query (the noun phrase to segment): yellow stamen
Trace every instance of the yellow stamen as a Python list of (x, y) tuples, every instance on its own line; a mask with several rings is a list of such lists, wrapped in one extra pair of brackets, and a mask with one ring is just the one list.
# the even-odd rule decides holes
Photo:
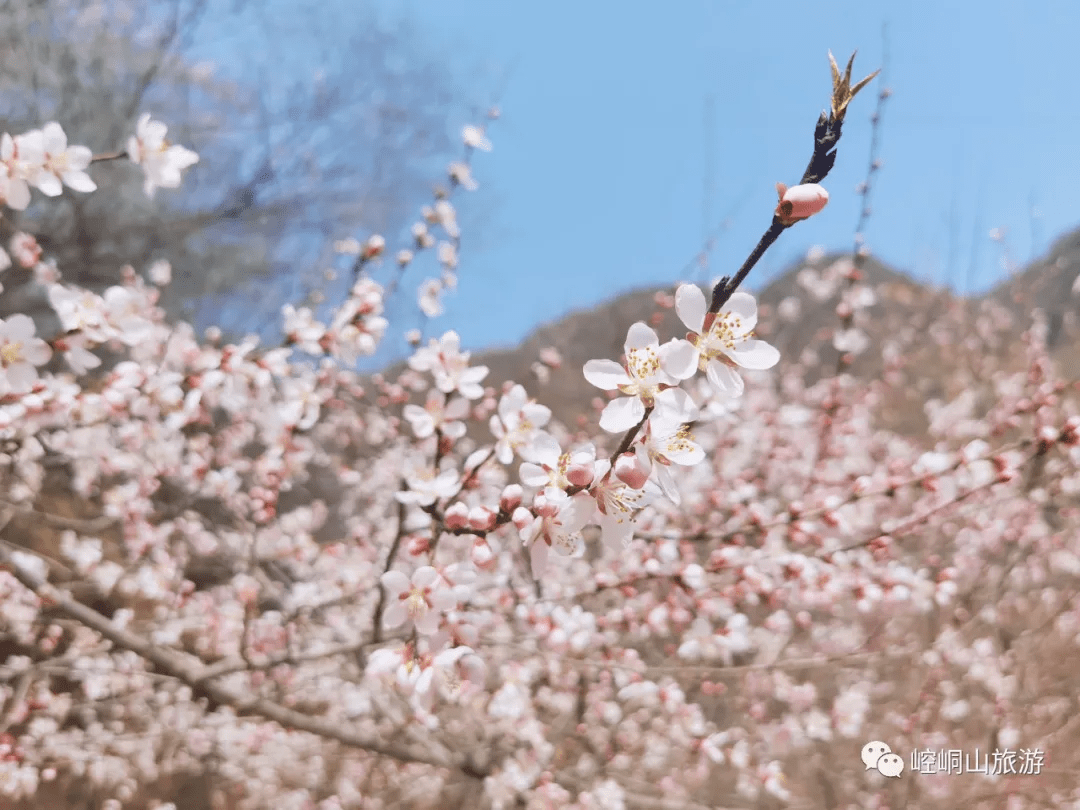
[(0, 346), (0, 360), (2, 360), (4, 365), (9, 366), (23, 361), (21, 350), (21, 344), (12, 342)]

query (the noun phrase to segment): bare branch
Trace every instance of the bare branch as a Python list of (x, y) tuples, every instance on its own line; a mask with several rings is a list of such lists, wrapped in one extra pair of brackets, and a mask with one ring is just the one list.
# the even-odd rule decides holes
[(474, 768), (465, 757), (455, 756), (447, 752), (385, 743), (374, 737), (348, 728), (340, 722), (309, 716), (262, 698), (246, 696), (213, 681), (202, 664), (179, 652), (159, 646), (136, 634), (116, 626), (107, 617), (78, 601), (20, 565), (8, 550), (0, 549), (0, 561), (8, 567), (16, 579), (55, 609), (89, 627), (119, 647), (135, 653), (153, 665), (159, 672), (173, 677), (192, 688), (195, 692), (219, 704), (230, 706), (238, 712), (253, 714), (278, 723), (284, 727), (313, 734), (349, 747), (392, 758), (405, 763), (416, 763), (473, 773)]

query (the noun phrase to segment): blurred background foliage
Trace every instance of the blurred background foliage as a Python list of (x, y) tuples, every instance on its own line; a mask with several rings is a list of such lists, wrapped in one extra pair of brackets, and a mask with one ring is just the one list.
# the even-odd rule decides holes
[[(97, 154), (123, 149), (142, 112), (168, 124), (170, 140), (193, 149), (201, 156), (179, 189), (161, 189), (151, 200), (143, 192), (140, 168), (123, 159), (93, 165), (90, 172), (100, 188), (90, 196), (69, 192), (52, 200), (36, 192), (26, 212), (7, 211), (6, 235), (19, 228), (34, 233), (67, 282), (99, 291), (118, 281), (125, 264), (142, 273), (157, 259), (169, 259), (174, 279), (161, 300), (169, 314), (205, 326), (216, 323), (230, 333), (278, 334), (281, 305), (303, 300), (325, 282), (334, 239), (406, 227), (408, 215), (426, 198), (448, 155), (456, 150), (447, 121), (458, 99), (452, 76), (420, 55), (410, 29), (381, 20), (363, 4), (341, 0), (314, 3), (292, 0), (268, 4), (238, 0), (170, 0), (148, 4), (131, 0), (0, 0), (0, 73), (1, 127), (14, 135), (55, 120), (63, 126), (71, 143), (88, 145)], [(46, 332), (54, 322), (43, 291), (28, 274), (6, 273), (0, 313), (30, 312)]]

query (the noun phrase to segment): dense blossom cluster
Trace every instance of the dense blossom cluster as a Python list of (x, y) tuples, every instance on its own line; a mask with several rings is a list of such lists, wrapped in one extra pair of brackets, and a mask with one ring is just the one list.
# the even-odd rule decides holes
[[(978, 316), (982, 345), (952, 340), (959, 316), (922, 326), (945, 351), (967, 352), (987, 391), (928, 404), (933, 448), (876, 424), (883, 403), (912, 382), (917, 329), (890, 341), (883, 380), (861, 387), (848, 374), (805, 386), (803, 370), (819, 360), (810, 349), (773, 377), (780, 353), (757, 335), (758, 305), (740, 291), (712, 314), (700, 289), (685, 284), (668, 300), (688, 332), (665, 342), (644, 322), (629, 328), (623, 358), (590, 360), (583, 374), (611, 397), (597, 419), (607, 437), (572, 433), (518, 382), (493, 388), (453, 331), (420, 344), (399, 377), (362, 380), (348, 367), (376, 350), (388, 327), (373, 270), (386, 248), (382, 237), (341, 240), (338, 253), (355, 257), (356, 284), (325, 324), (311, 308), (284, 308), (285, 346), (269, 348), (166, 322), (155, 303), (170, 271), (161, 263), (99, 294), (66, 285), (26, 233), (15, 235), (6, 272), (34, 272), (64, 329), (46, 342), (26, 315), (0, 321), (0, 601), (0, 801), (53, 806), (72, 794), (103, 808), (166, 807), (184, 780), (199, 779), (213, 808), (367, 808), (465, 806), (502, 808), (891, 807), (915, 788), (864, 772), (857, 753), (868, 738), (888, 739), (894, 750), (1022, 745), (1047, 749), (1056, 766), (1039, 780), (923, 777), (922, 807), (1007, 796), (1008, 807), (1078, 806), (1070, 665), (1079, 636), (1078, 417), (1071, 390), (1056, 380), (1039, 323), (1025, 333), (1023, 365), (1010, 372), (985, 349), (1004, 315), (995, 308)], [(31, 189), (91, 191), (90, 154), (53, 125), (2, 142), (3, 197), (11, 208), (26, 207)], [(398, 267), (434, 247), (441, 274), (423, 284), (418, 303), (430, 315), (455, 283), (459, 229), (449, 193), (425, 209)], [(143, 116), (127, 155), (145, 169), (146, 190), (174, 187), (197, 156), (164, 140), (165, 126)], [(877, 299), (850, 264), (800, 277), (824, 301), (848, 278), (837, 314), (864, 313)], [(823, 188), (781, 190), (782, 214), (795, 220), (824, 206)], [(856, 320), (833, 340), (837, 351), (858, 354), (867, 344)], [(475, 188), (468, 157), (448, 169), (454, 186)], [(492, 149), (482, 126), (463, 130), (466, 151)], [(95, 378), (102, 347), (121, 358)], [(783, 303), (780, 317), (797, 318), (799, 297)]]

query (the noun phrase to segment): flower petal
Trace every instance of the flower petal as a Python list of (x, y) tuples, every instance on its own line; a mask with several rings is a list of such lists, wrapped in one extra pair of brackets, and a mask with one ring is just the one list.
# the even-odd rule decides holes
[(617, 433), (625, 431), (638, 424), (645, 415), (645, 405), (636, 397), (620, 397), (608, 403), (602, 412), (599, 424), (602, 429), (608, 432)]
[(84, 171), (68, 171), (63, 176), (63, 180), (66, 185), (73, 190), (85, 193), (94, 192), (97, 188), (96, 184)]
[(431, 635), (437, 631), (441, 620), (442, 614), (436, 611), (429, 610), (414, 621), (415, 626), (418, 632), (427, 635)]
[(659, 345), (659, 339), (655, 331), (643, 322), (639, 321), (632, 324), (628, 331), (627, 338), (623, 348), (627, 354), (636, 349)]
[(753, 296), (744, 292), (735, 292), (721, 309), (721, 313), (730, 313), (739, 317), (741, 336), (747, 334), (757, 326), (758, 318), (757, 303)]
[(741, 367), (753, 370), (763, 370), (771, 368), (776, 365), (780, 358), (780, 353), (776, 348), (764, 341), (753, 339), (749, 339), (740, 344), (733, 350), (724, 353)]
[(703, 327), (707, 306), (704, 294), (700, 288), (691, 284), (684, 284), (677, 289), (675, 299), (675, 309), (680, 319), (689, 330), (700, 333)]
[(396, 570), (392, 570), (384, 573), (381, 578), (381, 582), (387, 590), (389, 596), (396, 597), (410, 588), (410, 582), (404, 573)]
[(682, 339), (673, 339), (660, 347), (660, 359), (662, 369), (677, 380), (683, 380), (688, 379), (696, 374), (699, 355), (696, 348), (689, 341)]
[(707, 366), (706, 377), (715, 390), (728, 397), (738, 397), (742, 395), (745, 385), (741, 377), (733, 369), (713, 359)]
[(621, 385), (629, 384), (630, 379), (625, 370), (620, 364), (608, 359), (595, 359), (589, 361), (584, 365), (583, 372), (585, 379), (593, 385), (604, 390), (615, 390)]
[(425, 588), (431, 586), (438, 578), (438, 574), (435, 568), (431, 566), (422, 566), (415, 571), (410, 579), (413, 586), (421, 588)]
[(650, 422), (661, 420), (675, 426), (694, 421), (699, 417), (699, 410), (688, 393), (679, 387), (660, 392), (656, 397), (656, 408), (650, 418)]
[(407, 610), (404, 602), (399, 600), (394, 600), (385, 610), (383, 616), (383, 622), (385, 627), (390, 629), (398, 627), (405, 623), (408, 617)]
[(549, 556), (549, 548), (544, 540), (532, 543), (530, 554), (530, 561), (533, 577), (541, 577), (546, 572)]

